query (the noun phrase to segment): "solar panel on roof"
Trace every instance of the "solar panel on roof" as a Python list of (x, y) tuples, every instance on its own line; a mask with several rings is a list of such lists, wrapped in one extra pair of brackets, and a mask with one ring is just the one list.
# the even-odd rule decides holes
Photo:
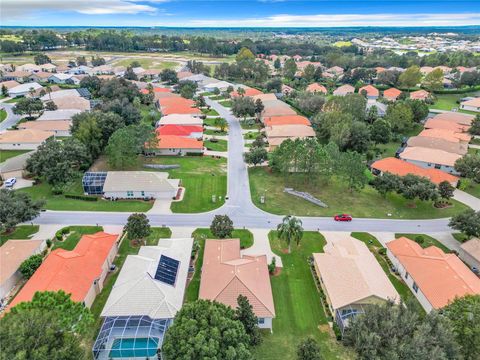
[(163, 255), (160, 258), (156, 273), (154, 278), (169, 285), (174, 285), (176, 280), (177, 273), (179, 264), (179, 261)]

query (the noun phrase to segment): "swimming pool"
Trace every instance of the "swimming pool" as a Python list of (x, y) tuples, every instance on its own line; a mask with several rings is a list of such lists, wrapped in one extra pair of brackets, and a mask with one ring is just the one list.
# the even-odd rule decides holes
[(153, 356), (157, 353), (157, 350), (159, 342), (159, 338), (152, 337), (148, 338), (127, 338), (115, 339), (112, 345), (109, 355), (110, 358), (119, 358), (144, 357), (142, 358)]

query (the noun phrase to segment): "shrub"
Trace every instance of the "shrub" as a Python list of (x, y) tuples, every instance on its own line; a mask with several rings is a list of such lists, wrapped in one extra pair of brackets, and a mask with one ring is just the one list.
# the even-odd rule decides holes
[(52, 187), (52, 191), (51, 189), (53, 195), (59, 195), (63, 194), (64, 190), (62, 187), (58, 186), (56, 186)]
[(378, 253), (383, 256), (384, 255), (386, 255), (386, 249), (384, 248), (382, 248), (378, 250)]
[(47, 248), (50, 248), (52, 244), (52, 240), (51, 239), (47, 239), (46, 242)]
[(99, 199), (96, 197), (92, 197), (84, 195), (66, 194), (65, 193), (65, 198), (76, 199), (74, 200), (92, 201), (96, 201)]
[(61, 232), (57, 232), (55, 236), (56, 240), (61, 241), (62, 241), (63, 237), (62, 233)]
[(69, 233), (70, 232), (70, 228), (68, 227), (64, 227), (66, 228), (62, 228), (60, 231), (62, 235), (63, 234), (64, 235)]
[(416, 240), (414, 241), (421, 245), (423, 244), (425, 240), (424, 240), (423, 236), (419, 235), (417, 236), (416, 236), (414, 240)]
[(35, 272), (41, 264), (43, 260), (43, 256), (39, 254), (36, 254), (31, 256), (22, 262), (19, 268), (19, 270), (23, 276), (27, 279), (29, 279)]
[(275, 272), (276, 264), (276, 258), (274, 257), (272, 257), (272, 261), (271, 262), (268, 266), (268, 270), (270, 274), (273, 274)]

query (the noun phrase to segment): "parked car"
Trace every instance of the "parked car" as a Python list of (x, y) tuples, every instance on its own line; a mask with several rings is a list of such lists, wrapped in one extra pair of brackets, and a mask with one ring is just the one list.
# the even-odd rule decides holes
[(6, 180), (4, 184), (6, 188), (10, 188), (14, 186), (17, 181), (17, 179), (15, 178), (10, 178)]
[(350, 215), (346, 214), (341, 214), (334, 216), (334, 220), (337, 221), (352, 221), (353, 218)]

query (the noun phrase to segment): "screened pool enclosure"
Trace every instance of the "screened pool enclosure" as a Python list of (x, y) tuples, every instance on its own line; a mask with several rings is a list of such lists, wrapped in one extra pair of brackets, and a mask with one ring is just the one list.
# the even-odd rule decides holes
[(107, 172), (86, 172), (82, 179), (82, 183), (83, 189), (85, 194), (92, 195), (103, 195), (103, 189), (105, 181), (107, 176)]
[(162, 358), (159, 349), (161, 349), (165, 332), (171, 323), (172, 319), (152, 319), (147, 316), (119, 316), (117, 317), (106, 317), (93, 347), (93, 356), (95, 360), (126, 359), (124, 358), (132, 359), (137, 358), (154, 360)]

